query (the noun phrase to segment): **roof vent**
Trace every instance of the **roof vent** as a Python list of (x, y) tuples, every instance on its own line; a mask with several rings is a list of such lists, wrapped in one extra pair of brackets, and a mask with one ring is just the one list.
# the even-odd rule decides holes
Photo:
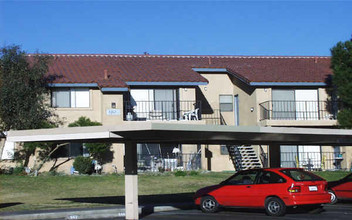
[(314, 62), (314, 63), (318, 63), (318, 57), (315, 57)]

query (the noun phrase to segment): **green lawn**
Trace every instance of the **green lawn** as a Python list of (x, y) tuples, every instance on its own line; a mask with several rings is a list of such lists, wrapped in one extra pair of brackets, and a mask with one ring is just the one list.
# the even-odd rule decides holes
[[(120, 204), (124, 204), (124, 175), (114, 175), (72, 176), (40, 176), (36, 177), (5, 175), (0, 175), (0, 212), (43, 209), (72, 208), (106, 206), (111, 206)], [(232, 174), (227, 172), (217, 173), (210, 172), (192, 176), (175, 176), (172, 174), (153, 175), (139, 174), (139, 185), (140, 203), (165, 203), (187, 201), (192, 201), (192, 196), (195, 191), (202, 187), (218, 183), (230, 176)], [(347, 175), (347, 172), (316, 172), (327, 180), (335, 180)]]

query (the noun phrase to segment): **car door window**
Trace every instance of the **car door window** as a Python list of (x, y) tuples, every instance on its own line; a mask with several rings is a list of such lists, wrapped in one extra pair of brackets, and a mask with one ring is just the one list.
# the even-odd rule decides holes
[(287, 181), (281, 176), (273, 172), (267, 171), (264, 172), (261, 172), (261, 174), (259, 176), (258, 184), (264, 184), (279, 183), (283, 183)]
[(352, 181), (352, 175), (350, 175), (346, 177), (346, 180), (350, 182)]
[(245, 185), (254, 184), (256, 179), (256, 177), (258, 173), (258, 171), (244, 171), (246, 172), (241, 172), (235, 175), (226, 181), (226, 184), (229, 185)]

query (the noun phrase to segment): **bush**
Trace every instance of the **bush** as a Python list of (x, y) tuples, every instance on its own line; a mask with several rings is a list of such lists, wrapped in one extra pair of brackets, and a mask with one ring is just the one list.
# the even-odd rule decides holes
[(4, 175), (9, 175), (13, 174), (13, 172), (14, 168), (12, 167), (11, 167), (4, 166), (0, 167), (0, 175), (6, 174)]
[(25, 173), (25, 167), (24, 169), (23, 165), (18, 165), (20, 166), (16, 166), (13, 170), (12, 174), (15, 175), (27, 175), (26, 171)]
[(193, 170), (189, 172), (190, 177), (191, 176), (195, 176), (199, 174), (199, 172), (197, 171)]
[(176, 176), (186, 176), (187, 174), (187, 172), (178, 170), (179, 171), (177, 171), (173, 174)]
[(63, 172), (59, 172), (55, 170), (47, 172), (43, 172), (39, 175), (44, 176), (63, 176), (67, 175)]
[(93, 168), (92, 159), (91, 159), (87, 157), (79, 156), (75, 158), (73, 165), (76, 171), (77, 171), (81, 174), (92, 174), (93, 172)]

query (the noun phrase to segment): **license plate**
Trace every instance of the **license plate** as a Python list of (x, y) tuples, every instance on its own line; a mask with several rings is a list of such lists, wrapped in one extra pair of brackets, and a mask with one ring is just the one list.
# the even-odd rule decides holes
[(318, 191), (318, 190), (317, 186), (309, 186), (309, 191)]

